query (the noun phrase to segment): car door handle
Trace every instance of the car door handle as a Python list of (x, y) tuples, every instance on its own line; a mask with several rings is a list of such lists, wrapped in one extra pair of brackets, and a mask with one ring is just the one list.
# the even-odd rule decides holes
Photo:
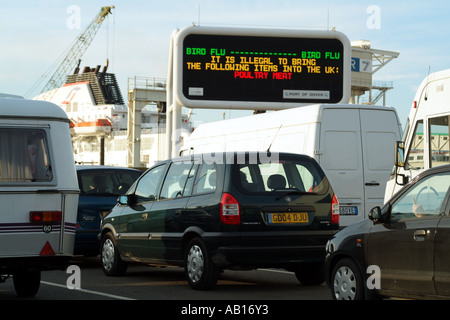
[(381, 184), (377, 182), (368, 182), (364, 184), (367, 186), (378, 186)]
[(417, 241), (424, 241), (426, 236), (429, 232), (430, 231), (422, 230), (416, 230), (414, 233), (414, 240)]

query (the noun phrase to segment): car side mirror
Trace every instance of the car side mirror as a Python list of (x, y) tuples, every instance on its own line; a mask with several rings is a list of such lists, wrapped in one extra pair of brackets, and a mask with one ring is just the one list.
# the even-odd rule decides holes
[(395, 178), (396, 180), (396, 184), (397, 184), (401, 186), (402, 186), (406, 185), (409, 181), (409, 177), (403, 174), (396, 174)]
[(128, 205), (128, 196), (126, 195), (121, 195), (123, 196), (119, 196), (118, 199), (117, 198), (119, 204), (122, 205)]
[(137, 198), (135, 194), (127, 194), (129, 195), (125, 195), (119, 196), (118, 201), (119, 204), (122, 205), (126, 205), (131, 207), (137, 204)]
[(378, 206), (371, 209), (368, 216), (370, 220), (371, 220), (375, 223), (374, 224), (381, 222), (383, 222), (383, 218), (381, 208)]

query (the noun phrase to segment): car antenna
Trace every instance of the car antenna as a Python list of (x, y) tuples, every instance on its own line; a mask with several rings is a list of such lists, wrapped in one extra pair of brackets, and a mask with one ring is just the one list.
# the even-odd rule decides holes
[(272, 141), (269, 146), (266, 152), (269, 153), (270, 151), (270, 149), (272, 145), (280, 130), (282, 126), (282, 124), (281, 124), (273, 138)]

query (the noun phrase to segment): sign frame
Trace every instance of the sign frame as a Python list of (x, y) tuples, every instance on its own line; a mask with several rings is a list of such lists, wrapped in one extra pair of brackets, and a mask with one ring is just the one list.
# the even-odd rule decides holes
[[(332, 103), (323, 101), (313, 102), (301, 102), (289, 101), (289, 98), (285, 97), (285, 101), (276, 102), (270, 101), (252, 101), (220, 100), (193, 99), (185, 96), (183, 92), (184, 60), (183, 62), (184, 48), (184, 39), (190, 35), (231, 36), (287, 38), (328, 39), (334, 39), (338, 40), (342, 43), (343, 53), (342, 98), (335, 104), (342, 103), (346, 104), (349, 103), (351, 91), (351, 47), (349, 39), (342, 33), (335, 31), (302, 30), (288, 29), (243, 28), (223, 27), (208, 27), (190, 26), (182, 29), (177, 33), (174, 40), (173, 73), (173, 87), (175, 100), (180, 105), (191, 108), (222, 109), (265, 110), (278, 110), (297, 107), (317, 103)], [(298, 88), (298, 90), (289, 90), (283, 95), (301, 94), (305, 94), (303, 88)], [(191, 97), (197, 95), (203, 95), (202, 88), (197, 88), (193, 87)], [(319, 90), (317, 93), (319, 95), (327, 93)]]

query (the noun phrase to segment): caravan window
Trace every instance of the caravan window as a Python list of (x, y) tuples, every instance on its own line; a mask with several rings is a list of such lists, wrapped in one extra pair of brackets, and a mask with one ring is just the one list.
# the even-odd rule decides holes
[(52, 180), (51, 163), (48, 151), (46, 132), (40, 129), (4, 128), (0, 128), (0, 182), (48, 182)]

